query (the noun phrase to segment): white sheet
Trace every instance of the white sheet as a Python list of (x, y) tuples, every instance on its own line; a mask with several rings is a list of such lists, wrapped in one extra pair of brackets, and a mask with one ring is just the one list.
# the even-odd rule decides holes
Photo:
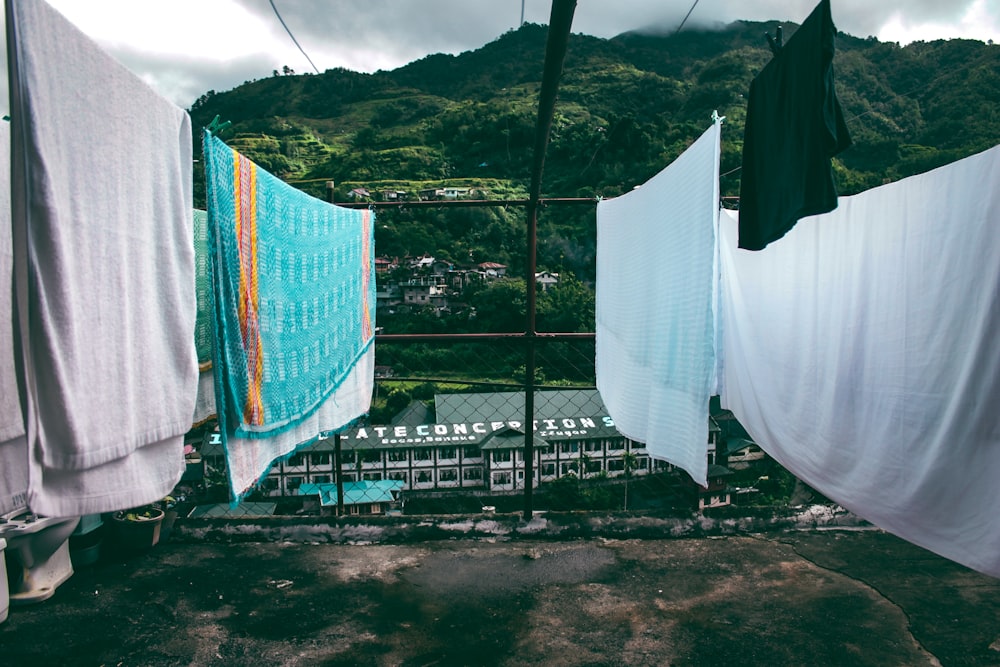
[(645, 444), (651, 455), (685, 469), (698, 484), (707, 486), (708, 401), (715, 382), (715, 322), (713, 307), (719, 191), (720, 123), (716, 123), (680, 156), (636, 191), (597, 204), (596, 359), (597, 387), (612, 419), (623, 436)]
[(54, 10), (39, 0), (6, 2), (12, 125), (12, 223), (18, 327), (14, 337), (23, 366), (31, 472), (29, 503), (36, 512), (49, 515), (93, 513), (146, 503), (168, 493), (183, 471), (183, 434), (190, 428), (197, 388), (197, 364), (193, 340), (195, 308), (192, 208), (192, 137), (189, 117), (105, 53)]
[(838, 210), (804, 221), (761, 253), (738, 250), (736, 218), (727, 212), (721, 226), (724, 371), (723, 401), (765, 451), (821, 493), (890, 532), (981, 572), (1000, 577), (1000, 282), (1000, 146), (948, 166), (840, 200)]

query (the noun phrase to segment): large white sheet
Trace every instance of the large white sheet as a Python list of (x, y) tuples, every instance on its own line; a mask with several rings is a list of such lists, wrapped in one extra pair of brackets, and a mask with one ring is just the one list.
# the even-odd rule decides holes
[(727, 212), (721, 224), (722, 286), (723, 402), (769, 454), (814, 488), (873, 523), (901, 537), (982, 572), (1000, 577), (1000, 199), (1000, 146), (948, 166), (840, 200), (838, 210), (801, 221), (790, 233), (761, 252), (738, 250), (736, 218)]
[(111, 58), (57, 12), (41, 0), (9, 0), (6, 7), (11, 102), (12, 190), (12, 231), (17, 323), (15, 341), (22, 368), (30, 469), (29, 505), (38, 513), (56, 516), (104, 512), (150, 502), (169, 493), (183, 472), (183, 434), (190, 428), (197, 385), (197, 362), (193, 342), (195, 315), (191, 129), (189, 116)]
[(718, 208), (718, 179), (721, 125), (717, 122), (677, 159), (637, 190), (613, 199), (600, 201), (597, 208), (596, 356), (597, 387), (620, 433), (644, 444), (651, 455), (685, 469), (702, 487), (707, 484), (708, 401), (715, 382), (715, 319), (713, 309)]

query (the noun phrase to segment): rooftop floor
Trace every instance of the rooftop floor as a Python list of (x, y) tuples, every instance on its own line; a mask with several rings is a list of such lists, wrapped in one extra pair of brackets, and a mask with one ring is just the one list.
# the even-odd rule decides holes
[(367, 546), (286, 542), (217, 542), (177, 538), (130, 559), (104, 558), (95, 565), (81, 568), (44, 604), (11, 608), (9, 620), (0, 627), (0, 661), (5, 665), (548, 665), (1000, 665), (1000, 580), (980, 575), (877, 530), (821, 530), (691, 539), (445, 540)]

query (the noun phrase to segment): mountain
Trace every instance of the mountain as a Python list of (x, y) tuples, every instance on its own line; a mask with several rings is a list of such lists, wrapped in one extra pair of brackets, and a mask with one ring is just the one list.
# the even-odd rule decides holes
[[(317, 196), (325, 196), (325, 181), (335, 181), (338, 200), (345, 200), (352, 189), (415, 191), (444, 185), (476, 187), (494, 197), (526, 197), (546, 37), (546, 27), (527, 24), (477, 49), (456, 56), (435, 54), (394, 70), (363, 74), (337, 68), (318, 75), (280, 75), (249, 82), (227, 92), (208, 91), (190, 109), (196, 128), (218, 115), (233, 124), (221, 138), (268, 170)], [(737, 196), (746, 98), (751, 79), (771, 57), (764, 34), (774, 32), (777, 22), (737, 22), (716, 30), (692, 30), (666, 35), (627, 33), (608, 40), (576, 34), (570, 38), (543, 181), (545, 196), (615, 196), (645, 181), (673, 160), (708, 126), (713, 109), (727, 117), (723, 132), (722, 195)], [(840, 194), (850, 194), (945, 164), (1000, 143), (1000, 46), (971, 40), (919, 42), (904, 46), (838, 34), (835, 61), (836, 86), (855, 145), (834, 160)], [(480, 211), (427, 221), (402, 214), (379, 213), (389, 224), (380, 226), (380, 254), (431, 253), (517, 263), (523, 240), (517, 231), (517, 216), (501, 211)], [(590, 274), (593, 248), (592, 210), (555, 213), (540, 246), (540, 264)]]

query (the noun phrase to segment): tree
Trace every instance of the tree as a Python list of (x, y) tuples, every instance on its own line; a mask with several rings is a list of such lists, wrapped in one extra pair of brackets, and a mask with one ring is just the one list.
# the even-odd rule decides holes
[(537, 306), (537, 330), (549, 332), (583, 332), (594, 331), (595, 323), (595, 298), (594, 291), (571, 274), (563, 273), (560, 277), (559, 283), (538, 295)]
[(476, 327), (479, 331), (493, 333), (523, 331), (525, 324), (526, 302), (526, 288), (524, 279), (499, 279), (490, 283), (472, 288), (467, 297), (468, 303), (476, 309)]

